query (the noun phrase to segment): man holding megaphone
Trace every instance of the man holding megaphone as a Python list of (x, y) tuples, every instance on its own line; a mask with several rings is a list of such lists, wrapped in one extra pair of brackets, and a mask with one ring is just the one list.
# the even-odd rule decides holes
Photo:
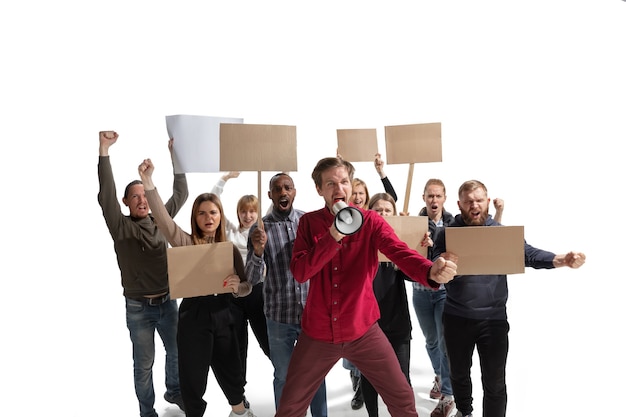
[(276, 416), (285, 417), (305, 415), (307, 407), (320, 384), (339, 359), (344, 358), (353, 363), (372, 384), (387, 405), (392, 416), (417, 416), (413, 391), (401, 369), (390, 342), (377, 324), (380, 314), (372, 284), (378, 269), (378, 251), (382, 252), (411, 279), (436, 289), (440, 284), (450, 282), (456, 273), (456, 263), (441, 258), (434, 264), (401, 241), (387, 221), (375, 211), (364, 211), (348, 205), (354, 171), (352, 164), (339, 158), (331, 157), (319, 160), (312, 174), (318, 194), (324, 198), (325, 208), (304, 214), (299, 221), (298, 231), (294, 244), (290, 267), (295, 280), (309, 283), (309, 291), (301, 322), (302, 329), (290, 361), (286, 382)]

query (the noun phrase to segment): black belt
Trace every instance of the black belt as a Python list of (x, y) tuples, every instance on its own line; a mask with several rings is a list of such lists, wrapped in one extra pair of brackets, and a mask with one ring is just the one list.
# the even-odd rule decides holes
[(162, 304), (170, 300), (170, 295), (168, 292), (167, 294), (157, 297), (152, 298), (144, 297), (137, 297), (139, 298), (131, 297), (127, 297), (130, 299), (144, 303), (151, 306), (157, 306)]

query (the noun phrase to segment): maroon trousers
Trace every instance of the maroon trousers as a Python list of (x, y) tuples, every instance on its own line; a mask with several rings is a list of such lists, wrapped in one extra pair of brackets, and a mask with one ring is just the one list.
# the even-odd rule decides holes
[(384, 401), (392, 417), (417, 417), (413, 391), (400, 367), (397, 357), (389, 341), (376, 322), (361, 338), (351, 342), (340, 344), (327, 343), (315, 340), (301, 332), (291, 358), (286, 379), (276, 417), (284, 417), (305, 416), (309, 405), (315, 393), (326, 376), (339, 359), (344, 358), (352, 362), (371, 383)]

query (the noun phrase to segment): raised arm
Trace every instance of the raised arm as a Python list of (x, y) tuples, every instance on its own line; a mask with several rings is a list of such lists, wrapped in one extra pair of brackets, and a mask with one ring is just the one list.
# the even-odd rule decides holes
[[(173, 191), (172, 195), (165, 204), (165, 208), (171, 217), (175, 217), (185, 203), (188, 197), (188, 186), (185, 173), (179, 174), (174, 173)], [(174, 152), (173, 147), (174, 139), (170, 138), (168, 142), (168, 149), (169, 149), (172, 162), (172, 168), (174, 168)]]
[(149, 206), (159, 229), (164, 235), (168, 241), (173, 246), (183, 246), (192, 244), (191, 236), (182, 230), (173, 220), (171, 216), (168, 212), (153, 182), (152, 177), (154, 166), (150, 159), (146, 159), (138, 166), (138, 171), (144, 187)]
[(374, 162), (375, 168), (380, 177), (384, 187), (386, 193), (390, 194), (395, 201), (397, 201), (397, 195), (390, 181), (385, 173), (383, 169), (384, 165), (384, 162), (381, 157), (380, 153), (376, 153)]
[(504, 208), (504, 202), (501, 198), (496, 198), (493, 200), (493, 204), (496, 211), (494, 216), (494, 220), (498, 223), (502, 223), (501, 221)]
[(255, 285), (262, 280), (265, 269), (264, 253), (267, 236), (264, 230), (263, 224), (262, 222), (260, 228), (257, 223), (252, 226), (249, 232), (247, 251), (247, 258), (245, 261), (245, 273), (252, 286)]
[[(236, 171), (232, 171), (223, 175), (213, 187), (210, 192), (220, 197), (223, 192), (226, 182), (230, 179), (239, 177), (240, 172)], [(239, 232), (239, 223), (233, 223), (225, 214), (224, 219), (223, 218), (226, 231), (233, 232)]]
[(109, 152), (109, 147), (116, 143), (118, 138), (118, 134), (114, 131), (99, 131), (99, 156), (105, 157), (109, 155), (108, 150)]
[(226, 174), (222, 175), (220, 179), (213, 187), (211, 191), (211, 193), (218, 195), (216, 196), (221, 196), (222, 193), (224, 189), (226, 182), (230, 179), (239, 177), (240, 173), (241, 172), (235, 171), (231, 171)]
[(98, 168), (99, 190), (97, 198), (102, 210), (104, 219), (113, 238), (117, 239), (123, 230), (124, 217), (118, 200), (117, 193), (109, 156), (109, 147), (113, 145), (118, 139), (118, 134), (113, 131), (101, 131), (99, 134), (99, 157)]
[(152, 176), (154, 171), (154, 166), (150, 158), (142, 160), (144, 161), (139, 165), (138, 170), (139, 175), (144, 186), (145, 191), (153, 190), (156, 188), (153, 182)]

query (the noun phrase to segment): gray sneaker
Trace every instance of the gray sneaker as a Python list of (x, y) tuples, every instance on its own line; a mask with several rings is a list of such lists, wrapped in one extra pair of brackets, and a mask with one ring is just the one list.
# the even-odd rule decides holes
[(254, 413), (248, 408), (246, 408), (245, 412), (242, 414), (237, 414), (233, 411), (232, 410), (228, 417), (256, 417)]

